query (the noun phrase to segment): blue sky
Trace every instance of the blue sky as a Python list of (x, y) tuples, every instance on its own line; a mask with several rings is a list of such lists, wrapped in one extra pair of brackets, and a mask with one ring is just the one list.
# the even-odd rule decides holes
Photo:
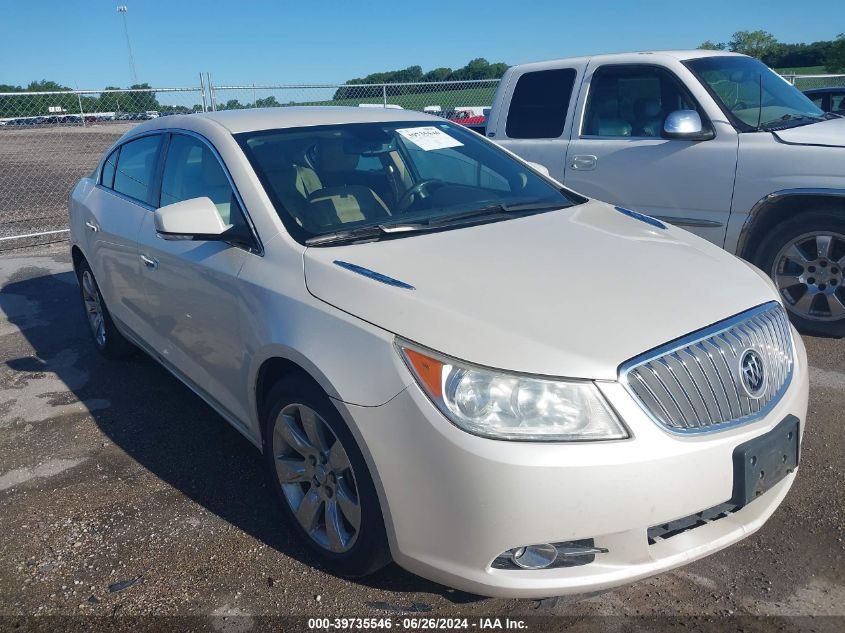
[(842, 0), (820, 0), (802, 5), (794, 0), (738, 1), (709, 0), (695, 5), (680, 0), (619, 2), (475, 1), (434, 2), (309, 0), (289, 1), (78, 0), (74, 2), (0, 0), (0, 83), (23, 84), (45, 77), (81, 89), (130, 84), (125, 38), (116, 5), (125, 2), (129, 6), (128, 22), (139, 79), (158, 87), (196, 85), (198, 71), (210, 71), (215, 83), (273, 83), (336, 82), (382, 70), (390, 70), (418, 64), (425, 70), (440, 66), (460, 67), (475, 56), (510, 63), (603, 52), (694, 47), (704, 40), (727, 41), (735, 30), (766, 29), (784, 43), (831, 39), (845, 29)]

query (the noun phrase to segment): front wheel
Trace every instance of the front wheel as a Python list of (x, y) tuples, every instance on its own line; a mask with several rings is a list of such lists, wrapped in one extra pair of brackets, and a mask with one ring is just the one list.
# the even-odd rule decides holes
[(819, 211), (802, 215), (774, 228), (761, 245), (756, 258), (757, 265), (772, 277), (796, 327), (805, 332), (836, 336), (845, 336), (845, 216), (838, 212)]
[(269, 395), (265, 418), (264, 452), (269, 478), (280, 499), (289, 524), (326, 567), (344, 576), (364, 576), (377, 570), (390, 561), (383, 520), (374, 484), (362, 455), (349, 430), (328, 397), (315, 385), (304, 379), (295, 378), (278, 384)]

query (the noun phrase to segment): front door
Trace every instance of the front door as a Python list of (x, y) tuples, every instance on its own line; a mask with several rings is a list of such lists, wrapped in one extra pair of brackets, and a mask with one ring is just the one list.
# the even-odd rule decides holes
[(584, 89), (589, 90), (579, 127), (574, 126), (566, 160), (565, 185), (585, 195), (661, 218), (696, 233), (720, 246), (724, 245), (727, 224), (730, 213), (737, 157), (737, 133), (724, 124), (716, 127), (716, 137), (706, 141), (669, 140), (661, 137), (663, 121), (670, 112), (677, 110), (698, 110), (706, 125), (711, 125), (703, 111), (677, 78), (667, 69), (655, 66), (618, 64), (588, 67)]
[[(151, 346), (164, 362), (187, 378), (240, 421), (250, 419), (243, 403), (247, 402), (245, 372), (247, 353), (243, 346), (240, 332), (242, 305), (238, 275), (247, 257), (254, 257), (244, 248), (220, 241), (165, 240), (156, 235), (153, 213), (149, 213), (139, 232), (138, 245), (146, 293), (145, 309), (152, 332)], [(167, 146), (161, 181), (160, 206), (204, 196), (214, 201), (225, 225), (244, 223), (244, 218), (228, 176), (216, 154), (205, 141), (193, 135), (173, 133)]]

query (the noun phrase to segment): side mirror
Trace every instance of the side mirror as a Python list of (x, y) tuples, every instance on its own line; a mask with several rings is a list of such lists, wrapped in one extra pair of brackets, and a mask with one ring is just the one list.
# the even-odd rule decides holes
[(526, 161), (528, 165), (545, 176), (550, 177), (550, 173), (547, 167), (541, 164), (534, 162)]
[(207, 197), (199, 197), (171, 204), (161, 207), (154, 212), (154, 224), (158, 236), (166, 240), (185, 240), (206, 241), (227, 240), (226, 233), (232, 226), (224, 224), (213, 202)]
[(668, 139), (690, 140), (697, 141), (713, 139), (715, 135), (713, 131), (704, 129), (701, 118), (697, 111), (693, 110), (678, 110), (670, 113), (666, 118), (663, 126), (662, 137)]

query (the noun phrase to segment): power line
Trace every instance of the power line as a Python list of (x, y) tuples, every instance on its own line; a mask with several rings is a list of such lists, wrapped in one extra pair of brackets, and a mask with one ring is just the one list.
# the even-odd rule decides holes
[(132, 50), (128, 29), (126, 16), (129, 8), (125, 5), (117, 5), (117, 12), (121, 14), (123, 21), (124, 32), (127, 46), (129, 63), (132, 85), (137, 85), (138, 83), (137, 75), (135, 65), (134, 56)]

